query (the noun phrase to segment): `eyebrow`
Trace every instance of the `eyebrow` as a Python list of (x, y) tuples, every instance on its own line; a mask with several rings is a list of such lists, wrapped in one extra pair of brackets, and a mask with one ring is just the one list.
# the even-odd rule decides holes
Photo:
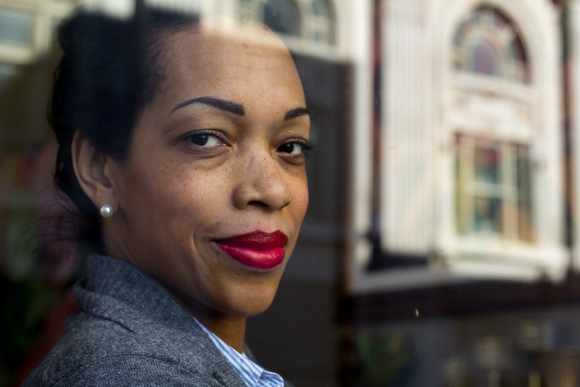
[(303, 107), (298, 107), (287, 111), (284, 117), (284, 120), (290, 120), (297, 117), (305, 115), (309, 115), (309, 113), (307, 109)]
[[(204, 96), (187, 100), (177, 105), (172, 111), (173, 112), (179, 109), (192, 104), (204, 104), (241, 116), (245, 116), (245, 110), (243, 105), (235, 103), (234, 102), (218, 98)], [(284, 121), (290, 120), (305, 115), (310, 115), (307, 109), (303, 107), (298, 107), (285, 112)]]
[(200, 97), (191, 99), (183, 102), (177, 105), (172, 111), (172, 113), (177, 110), (186, 106), (193, 104), (203, 104), (211, 106), (216, 108), (222, 110), (241, 116), (245, 116), (245, 110), (243, 106), (234, 102), (222, 99), (203, 96), (205, 97)]

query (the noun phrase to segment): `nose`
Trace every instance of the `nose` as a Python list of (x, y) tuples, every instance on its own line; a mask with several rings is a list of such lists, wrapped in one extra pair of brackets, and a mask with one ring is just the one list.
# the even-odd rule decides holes
[(234, 206), (239, 209), (247, 209), (253, 207), (261, 207), (272, 211), (281, 209), (289, 205), (292, 200), (290, 189), (284, 176), (275, 160), (271, 155), (265, 152), (261, 154), (251, 154), (246, 157), (247, 162), (241, 163), (241, 169), (237, 177), (239, 182), (234, 191), (233, 196)]

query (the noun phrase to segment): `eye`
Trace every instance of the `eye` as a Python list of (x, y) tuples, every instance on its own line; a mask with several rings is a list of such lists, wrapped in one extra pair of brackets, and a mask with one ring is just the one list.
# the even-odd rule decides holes
[(185, 137), (186, 140), (192, 144), (198, 147), (207, 147), (207, 148), (219, 146), (224, 145), (224, 141), (221, 136), (220, 132), (213, 130), (202, 130), (200, 131), (192, 132)]
[(293, 141), (285, 143), (278, 147), (277, 151), (281, 153), (286, 153), (290, 155), (295, 155), (293, 156), (301, 155), (305, 153), (311, 149), (311, 146), (304, 140), (302, 141)]

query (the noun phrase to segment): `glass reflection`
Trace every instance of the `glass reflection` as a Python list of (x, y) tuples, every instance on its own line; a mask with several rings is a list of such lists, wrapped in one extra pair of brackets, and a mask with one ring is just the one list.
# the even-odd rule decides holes
[(474, 200), (473, 227), (473, 232), (480, 234), (496, 234), (502, 232), (501, 221), (502, 200), (490, 198), (476, 197)]
[(312, 7), (315, 15), (330, 19), (332, 16), (330, 6), (327, 0), (313, 0), (312, 3)]
[(479, 42), (473, 47), (471, 57), (471, 68), (468, 70), (478, 73), (490, 75), (499, 75), (499, 65), (495, 51), (489, 43), (483, 41)]
[(499, 153), (497, 149), (491, 148), (476, 147), (474, 150), (474, 177), (476, 181), (493, 184), (500, 184)]
[[(563, 375), (556, 363), (570, 347), (579, 352), (577, 271), (570, 262), (575, 248), (572, 239), (579, 222), (572, 210), (577, 204), (574, 170), (578, 169), (577, 150), (569, 150), (558, 134), (577, 136), (573, 107), (553, 109), (548, 100), (564, 105), (577, 98), (578, 88), (569, 80), (577, 78), (580, 62), (571, 42), (580, 41), (580, 9), (563, 2), (465, 2), (461, 14), (441, 9), (441, 24), (433, 30), (425, 11), (439, 2), (374, 1), (376, 8), (366, 10), (367, 18), (358, 22), (352, 10), (366, 3), (355, 0), (198, 0), (200, 9), (237, 12), (247, 20), (261, 21), (282, 34), (291, 47), (307, 89), (308, 107), (313, 116), (311, 141), (318, 143), (307, 164), (312, 198), (295, 259), (273, 309), (249, 323), (249, 342), (257, 357), (289, 377), (295, 385), (342, 385), (358, 379), (344, 376), (357, 353), (362, 364), (356, 369), (363, 385), (430, 386), (507, 386), (538, 387), (547, 385), (548, 368)], [(77, 0), (0, 0), (0, 121), (0, 280), (12, 284), (5, 276), (26, 269), (13, 263), (26, 263), (8, 249), (20, 235), (21, 226), (33, 219), (32, 192), (34, 160), (27, 149), (52, 139), (28, 135), (43, 121), (32, 114), (44, 115), (44, 102), (37, 91), (55, 63), (37, 69), (13, 52), (45, 50), (64, 9)], [(376, 127), (392, 137), (373, 139), (384, 145), (372, 166), (377, 181), (376, 230), (356, 229), (360, 238), (353, 242), (344, 237), (343, 230), (352, 226), (353, 219), (365, 219), (372, 181), (364, 182), (365, 169), (349, 168), (361, 151), (365, 157), (373, 153), (372, 146), (352, 149), (350, 143), (373, 125), (358, 119), (365, 116), (370, 91), (361, 86), (367, 83), (374, 87)], [(39, 310), (42, 305), (55, 305), (40, 296), (50, 293), (41, 287), (25, 299), (13, 284), (2, 288), (18, 308)], [(23, 356), (8, 349), (13, 340), (0, 350), (0, 387), (4, 386), (3, 370), (15, 371)], [(435, 282), (444, 266), (455, 279), (464, 274), (459, 264), (471, 260), (475, 267), (463, 284)], [(465, 120), (456, 120), (463, 106), (439, 104), (442, 96), (475, 97)], [(2, 330), (15, 338), (28, 329), (17, 317), (3, 321)], [(348, 285), (362, 293), (348, 293), (344, 304), (335, 290), (344, 266)], [(425, 148), (415, 146), (432, 133), (449, 134), (448, 148), (425, 141)], [(564, 252), (568, 274), (563, 278), (551, 273), (560, 261), (558, 247)], [(557, 10), (548, 29), (538, 16), (549, 7)], [(160, 5), (192, 4), (190, 0), (155, 0)], [(513, 106), (514, 117), (503, 116), (502, 106)], [(36, 286), (28, 276), (18, 289)], [(362, 205), (349, 207), (351, 193)], [(13, 320), (22, 326), (16, 331), (5, 323)], [(497, 359), (509, 355), (513, 362), (506, 365)], [(366, 258), (378, 263), (366, 272)], [(435, 83), (445, 92), (430, 92)], [(400, 289), (391, 283), (401, 277)], [(350, 251), (349, 243), (363, 248)], [(428, 252), (422, 250), (423, 233)], [(522, 281), (519, 273), (532, 273)], [(340, 214), (345, 207), (353, 214)], [(35, 54), (26, 60), (42, 59)]]
[(531, 180), (532, 175), (530, 159), (526, 148), (520, 146), (517, 150), (516, 161), (516, 178), (517, 198), (518, 220), (518, 234), (520, 239), (526, 241), (530, 242), (534, 240), (533, 229), (532, 209)]
[(22, 12), (0, 9), (0, 42), (2, 42), (22, 46), (29, 46), (32, 42), (32, 16), (24, 12)]
[(526, 48), (516, 25), (498, 9), (486, 6), (482, 6), (472, 12), (457, 29), (453, 37), (453, 44), (455, 48), (453, 63), (455, 68), (465, 72), (493, 76), (514, 82), (521, 83), (529, 83), (529, 68), (526, 53)]
[(280, 33), (296, 36), (300, 35), (301, 26), (300, 13), (298, 6), (293, 0), (269, 0), (265, 3), (264, 10), (264, 23), (273, 30)]

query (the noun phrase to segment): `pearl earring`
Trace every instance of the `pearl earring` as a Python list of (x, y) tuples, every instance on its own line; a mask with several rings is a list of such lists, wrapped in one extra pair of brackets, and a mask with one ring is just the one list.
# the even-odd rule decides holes
[(111, 206), (107, 205), (103, 205), (100, 209), (100, 214), (103, 218), (107, 218), (112, 216), (113, 214), (113, 210)]

